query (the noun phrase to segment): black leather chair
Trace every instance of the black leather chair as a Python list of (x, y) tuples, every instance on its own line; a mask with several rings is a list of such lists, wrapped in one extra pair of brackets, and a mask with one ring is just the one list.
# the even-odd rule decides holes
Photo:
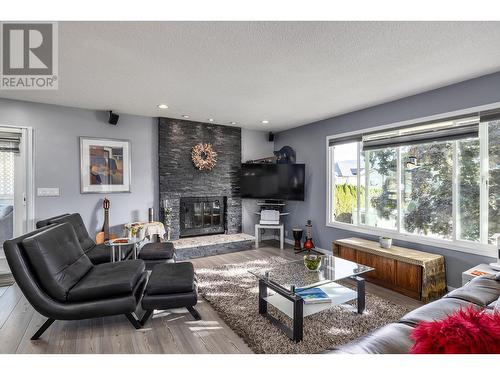
[(4, 247), (7, 260), (14, 278), (21, 290), (35, 310), (49, 318), (33, 336), (32, 340), (37, 340), (55, 320), (76, 320), (123, 314), (137, 328), (142, 327), (134, 314), (141, 298), (147, 281), (147, 274), (143, 260), (134, 260), (94, 265), (82, 249), (72, 225), (67, 222), (48, 226), (5, 242)]
[[(81, 215), (77, 213), (72, 214), (63, 214), (47, 219), (39, 221), (36, 224), (37, 228), (41, 228), (47, 225), (65, 223), (70, 223), (73, 227), (76, 233), (79, 242), (82, 248), (93, 264), (99, 264), (111, 262), (111, 252), (109, 247), (104, 244), (96, 244), (94, 240), (90, 237), (82, 219)], [(122, 246), (122, 258), (125, 259), (129, 257), (133, 250), (133, 246)]]

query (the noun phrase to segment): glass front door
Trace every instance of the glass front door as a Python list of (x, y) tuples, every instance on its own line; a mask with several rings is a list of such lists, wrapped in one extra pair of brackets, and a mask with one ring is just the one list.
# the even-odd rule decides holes
[[(27, 196), (26, 192), (27, 170), (27, 154), (26, 129), (8, 128), (0, 127), (0, 258), (4, 260), (3, 242), (9, 239), (23, 234), (28, 231), (27, 218)], [(0, 268), (4, 268), (1, 263), (0, 261)]]

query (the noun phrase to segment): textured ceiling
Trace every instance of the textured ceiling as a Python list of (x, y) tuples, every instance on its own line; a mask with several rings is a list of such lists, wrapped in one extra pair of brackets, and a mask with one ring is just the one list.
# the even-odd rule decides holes
[[(187, 113), (193, 121), (203, 121), (213, 117), (218, 124), (228, 124), (233, 120), (241, 127), (276, 131), (293, 127), (443, 86), (500, 70), (500, 22), (60, 22), (59, 27), (59, 89), (55, 91), (0, 91), (0, 97), (94, 109), (112, 109), (119, 113), (180, 118)], [(158, 103), (168, 103), (169, 110), (158, 110)], [(264, 119), (271, 121), (266, 126), (260, 122)]]

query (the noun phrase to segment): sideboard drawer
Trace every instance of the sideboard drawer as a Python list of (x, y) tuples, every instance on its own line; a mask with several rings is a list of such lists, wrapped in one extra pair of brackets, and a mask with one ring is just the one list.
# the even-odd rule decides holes
[(370, 272), (366, 274), (366, 279), (374, 282), (378, 282), (383, 285), (390, 285), (395, 283), (396, 261), (392, 259), (386, 258), (381, 257), (373, 254), (357, 251), (357, 263), (369, 266), (376, 270)]

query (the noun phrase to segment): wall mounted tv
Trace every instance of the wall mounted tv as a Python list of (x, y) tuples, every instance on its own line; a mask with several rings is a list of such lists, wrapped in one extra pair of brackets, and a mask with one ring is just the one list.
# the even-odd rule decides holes
[(242, 198), (270, 199), (293, 200), (304, 201), (305, 168), (305, 164), (256, 164), (242, 164), (241, 179), (241, 192)]

